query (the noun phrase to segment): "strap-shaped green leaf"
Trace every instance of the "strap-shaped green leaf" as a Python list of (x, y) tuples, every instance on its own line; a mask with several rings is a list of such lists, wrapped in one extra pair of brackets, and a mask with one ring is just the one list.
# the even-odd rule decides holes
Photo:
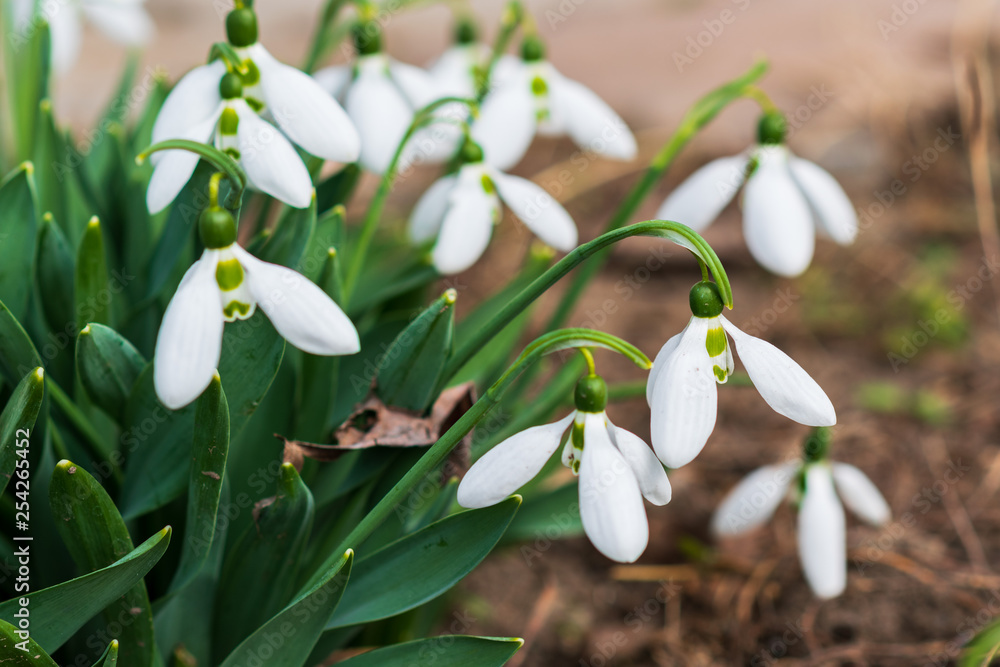
[(16, 627), (5, 621), (0, 620), (0, 656), (3, 660), (4, 667), (59, 667), (31, 636), (27, 636), (29, 632), (33, 635), (33, 623), (30, 630), (21, 631)]
[(76, 352), (77, 372), (83, 386), (94, 403), (120, 423), (124, 420), (126, 403), (136, 381), (146, 365), (146, 361), (130, 342), (109, 327), (95, 323), (84, 326), (77, 339)]
[(59, 223), (63, 224), (69, 238), (73, 239), (80, 238), (74, 234), (70, 211), (69, 200), (67, 196), (70, 180), (76, 178), (74, 168), (69, 159), (74, 153), (57, 126), (53, 113), (52, 104), (48, 98), (39, 102), (37, 109), (37, 117), (32, 158), (36, 169), (34, 177), (37, 190), (37, 200), (40, 213), (51, 212)]
[(20, 320), (27, 314), (28, 297), (32, 291), (25, 286), (34, 279), (35, 250), (38, 226), (33, 179), (34, 166), (30, 163), (23, 163), (0, 184), (0, 262), (0, 298)]
[(170, 588), (172, 593), (180, 590), (191, 582), (207, 562), (215, 536), (217, 515), (223, 485), (229, 445), (229, 415), (227, 402), (219, 378), (216, 376), (198, 400), (195, 415), (188, 493), (187, 518), (180, 562)]
[(353, 193), (360, 179), (361, 169), (357, 164), (352, 163), (344, 166), (341, 170), (332, 175), (317, 185), (316, 192), (317, 209), (321, 214), (338, 205), (345, 205)]
[[(53, 473), (49, 490), (49, 499), (56, 526), (68, 550), (81, 571), (88, 572), (106, 567), (120, 559), (133, 549), (131, 537), (115, 505), (99, 482), (85, 470), (64, 459), (57, 464)], [(140, 581), (104, 609), (104, 616), (108, 623), (110, 637), (119, 639), (123, 664), (145, 667), (152, 664), (154, 643), (152, 613), (148, 596), (144, 582)], [(127, 624), (119, 622), (123, 614), (131, 621)], [(117, 627), (119, 632), (110, 632)]]
[(12, 128), (18, 161), (32, 158), (32, 149), (39, 104), (48, 94), (50, 78), (50, 61), (51, 55), (50, 30), (47, 22), (38, 17), (31, 21), (30, 29), (14, 30), (10, 27), (17, 25), (15, 2), (4, 2), (0, 7), (3, 11), (4, 37), (4, 61)]
[[(110, 565), (85, 575), (33, 593), (30, 597), (31, 635), (43, 647), (51, 653), (58, 648), (89, 620), (141, 583), (142, 578), (154, 567), (167, 549), (171, 532), (170, 527), (165, 527), (138, 547)], [(0, 605), (0, 619), (14, 623), (20, 602), (15, 598)]]
[(40, 301), (47, 323), (54, 333), (67, 335), (67, 329), (74, 330), (76, 324), (74, 290), (75, 262), (75, 255), (63, 231), (50, 212), (42, 216), (38, 242), (37, 273), (39, 292), (45, 296)]
[(461, 512), (441, 520), (411, 535), (402, 538), (358, 561), (350, 588), (326, 627), (330, 629), (364, 623), (397, 615), (435, 598), (448, 590), (475, 568), (489, 553), (500, 539), (517, 511), (521, 501), (520, 496), (513, 496), (494, 506)]
[(262, 656), (267, 656), (262, 663), (272, 667), (302, 667), (323, 631), (325, 620), (334, 612), (348, 584), (354, 553), (349, 549), (336, 565), (315, 585), (303, 593), (233, 650), (220, 667), (243, 667), (252, 663), (249, 658), (256, 657), (259, 661)]
[(218, 369), (229, 405), (230, 415), (230, 440), (235, 441), (249, 419), (254, 413), (276, 377), (284, 354), (285, 342), (259, 308), (254, 316), (247, 320), (241, 320), (227, 325), (224, 333), (221, 360)]
[(317, 218), (316, 198), (314, 194), (308, 207), (304, 209), (298, 209), (286, 207), (267, 240), (256, 255), (262, 260), (292, 268), (296, 267), (316, 229)]
[[(224, 564), (217, 596), (216, 615), (216, 643), (224, 655), (285, 606), (295, 593), (295, 582), (300, 573), (297, 567), (312, 527), (314, 516), (314, 501), (310, 491), (291, 464), (283, 464), (280, 470), (276, 493), (271, 504), (259, 504), (254, 521), (233, 545)], [(268, 573), (266, 583), (261, 583), (262, 572)]]
[(113, 293), (108, 270), (104, 239), (100, 222), (95, 216), (88, 223), (77, 251), (75, 278), (75, 293), (77, 324), (77, 331), (81, 330), (90, 322), (111, 325)]
[(338, 667), (467, 667), (473, 665), (477, 667), (501, 667), (520, 649), (524, 642), (517, 638), (502, 638), (449, 635), (444, 635), (413, 641), (377, 649), (338, 663)]
[(43, 365), (42, 361), (31, 340), (18, 320), (2, 301), (0, 301), (0, 376), (12, 386), (23, 380), (24, 376), (36, 368)]
[(574, 481), (553, 490), (543, 492), (529, 497), (526, 492), (522, 508), (512, 522), (503, 539), (503, 543), (534, 540), (541, 536), (551, 540), (554, 534), (563, 539), (583, 535), (583, 529), (579, 506), (579, 485)]
[(429, 408), (436, 397), (436, 390), (445, 362), (452, 350), (454, 327), (454, 307), (457, 297), (455, 289), (448, 289), (404, 329), (385, 352), (385, 364), (379, 371), (376, 382), (376, 393), (388, 405), (421, 412)]
[(118, 667), (119, 642), (116, 640), (112, 640), (102, 656), (95, 663), (92, 667)]
[(23, 460), (29, 449), (17, 447), (18, 443), (29, 439), (23, 431), (29, 430), (34, 426), (44, 398), (44, 370), (40, 367), (27, 374), (16, 387), (0, 415), (0, 494), (4, 490), (16, 470), (18, 460)]

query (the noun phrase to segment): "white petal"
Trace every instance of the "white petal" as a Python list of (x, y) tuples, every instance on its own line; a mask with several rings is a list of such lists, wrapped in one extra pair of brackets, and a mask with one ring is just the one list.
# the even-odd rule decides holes
[(471, 136), (483, 149), (486, 162), (502, 171), (507, 171), (514, 166), (523, 158), (534, 137), (536, 126), (535, 108), (529, 85), (521, 71), (485, 99), (481, 108), (479, 117), (471, 126)]
[(394, 82), (399, 88), (414, 109), (418, 110), (437, 100), (442, 96), (436, 83), (429, 73), (418, 67), (390, 59), (389, 68), (390, 74)]
[(778, 413), (802, 424), (813, 426), (833, 426), (836, 422), (836, 411), (827, 395), (811, 376), (786, 354), (771, 344), (741, 331), (724, 317), (720, 316), (723, 326), (733, 339), (739, 356), (750, 378), (765, 401)]
[(672, 337), (663, 345), (655, 358), (647, 380), (646, 394), (647, 400), (647, 405), (652, 406), (652, 399), (653, 389), (657, 379), (665, 366), (667, 361), (676, 349), (679, 344), (684, 332), (683, 331)]
[(823, 464), (814, 464), (807, 467), (805, 492), (800, 506), (798, 520), (798, 542), (803, 571), (807, 581), (815, 594), (821, 598), (828, 599), (840, 595), (846, 587), (846, 540), (844, 511), (836, 495), (829, 467)]
[(437, 270), (444, 275), (459, 273), (473, 265), (481, 256), (489, 243), (494, 222), (498, 213), (498, 201), (496, 196), (486, 193), (478, 178), (467, 178), (476, 173), (474, 166), (463, 167), (458, 184), (452, 191), (447, 212), (442, 223), (437, 242), (432, 250), (432, 259)]
[(240, 164), (246, 172), (250, 184), (255, 188), (295, 208), (305, 208), (310, 205), (313, 194), (313, 186), (309, 173), (297, 152), (285, 136), (272, 125), (258, 116), (245, 102), (239, 100), (235, 103), (231, 103), (238, 113), (237, 145), (240, 152)]
[(672, 492), (668, 477), (662, 465), (650, 447), (638, 436), (625, 429), (617, 427), (608, 420), (608, 432), (612, 441), (632, 470), (642, 495), (653, 504), (661, 506), (670, 502)]
[(361, 138), (360, 162), (365, 169), (381, 175), (387, 170), (400, 143), (403, 139), (413, 119), (413, 110), (400, 91), (383, 72), (372, 64), (366, 63), (347, 93), (346, 109), (358, 130)]
[(655, 215), (657, 219), (678, 222), (698, 231), (702, 230), (715, 220), (733, 198), (743, 183), (748, 160), (744, 154), (716, 159), (700, 168), (691, 175), (672, 192), (663, 203)]
[(584, 448), (579, 477), (580, 513), (585, 533), (597, 549), (608, 558), (620, 562), (634, 562), (646, 548), (648, 541), (648, 524), (639, 487), (631, 468), (611, 441), (606, 428), (604, 414), (586, 414), (584, 428)]
[(637, 152), (636, 140), (625, 122), (615, 111), (590, 89), (553, 71), (553, 75), (548, 78), (553, 115), (562, 119), (568, 134), (580, 148), (614, 159), (629, 161), (635, 159)]
[(735, 535), (749, 531), (768, 521), (787, 494), (789, 488), (802, 463), (792, 462), (790, 463), (764, 466), (752, 472), (727, 494), (717, 509), (712, 520), (712, 532), (719, 536)]
[(478, 57), (484, 54), (484, 46), (479, 43), (469, 45), (455, 45), (446, 50), (428, 69), (428, 74), (432, 77), (439, 92), (442, 96), (467, 97), (473, 97), (475, 93), (474, 67), (482, 60)]
[(360, 137), (347, 114), (334, 99), (311, 77), (297, 69), (279, 62), (260, 44), (250, 47), (250, 56), (260, 70), (261, 84), (268, 109), (280, 128), (292, 141), (314, 156), (339, 162), (355, 162), (360, 153)]
[(454, 175), (445, 176), (434, 182), (422, 196), (414, 208), (409, 221), (409, 235), (412, 242), (418, 244), (428, 241), (438, 234), (444, 219), (449, 203), (449, 199), (458, 179)]
[(131, 46), (141, 46), (147, 44), (152, 38), (155, 32), (154, 25), (149, 15), (140, 3), (89, 3), (82, 6), (88, 19), (93, 23), (106, 35), (119, 43)]
[(821, 231), (839, 244), (844, 245), (852, 244), (857, 234), (858, 220), (853, 205), (843, 189), (832, 175), (817, 165), (804, 159), (790, 157), (789, 164), (792, 175), (800, 187), (812, 209)]
[(841, 498), (846, 506), (863, 520), (873, 525), (878, 526), (887, 522), (891, 517), (891, 511), (886, 501), (874, 483), (859, 469), (852, 465), (840, 463), (833, 463), (832, 467), (835, 484)]
[(493, 169), (488, 173), (496, 186), (501, 199), (514, 213), (540, 240), (558, 250), (568, 252), (576, 246), (578, 238), (577, 228), (572, 218), (564, 208), (542, 188), (529, 180), (505, 174)]
[(218, 251), (206, 250), (201, 258), (188, 269), (166, 310), (158, 333), (154, 356), (154, 386), (159, 400), (171, 410), (178, 410), (196, 399), (211, 382), (220, 359), (224, 321), (219, 302), (219, 289), (215, 279)]
[(759, 166), (746, 183), (743, 200), (745, 240), (752, 255), (766, 269), (781, 276), (794, 277), (805, 271), (812, 259), (815, 242), (815, 233), (812, 215), (808, 204), (792, 177), (787, 164), (787, 149), (767, 147), (758, 151)]
[(316, 82), (329, 94), (336, 99), (342, 99), (347, 88), (353, 77), (353, 67), (349, 65), (336, 65), (319, 70), (312, 75)]
[[(156, 163), (147, 191), (146, 201), (148, 210), (153, 214), (157, 213), (167, 207), (177, 196), (191, 177), (200, 159), (198, 155), (190, 151), (182, 150), (169, 150), (153, 154), (163, 156)], [(221, 105), (215, 113), (178, 137), (202, 143), (210, 143), (222, 110)]]
[(279, 333), (292, 345), (309, 354), (329, 356), (356, 354), (360, 349), (359, 337), (354, 325), (335, 302), (317, 286), (299, 273), (285, 267), (261, 261), (235, 245), (231, 247), (244, 269), (250, 292), (259, 307), (263, 310)]
[(712, 363), (706, 348), (706, 335), (711, 321), (693, 317), (676, 349), (660, 372), (653, 388), (651, 406), (651, 431), (653, 447), (660, 460), (670, 468), (678, 468), (690, 462), (701, 452), (714, 428), (717, 414), (717, 388)]
[(167, 97), (158, 114), (152, 132), (152, 142), (157, 143), (166, 140), (181, 137), (193, 127), (198, 125), (217, 111), (222, 101), (219, 91), (219, 84), (226, 71), (225, 65), (220, 59), (209, 64), (193, 69), (176, 84)]
[(457, 502), (465, 508), (480, 508), (493, 505), (508, 497), (537, 475), (559, 445), (563, 434), (573, 420), (575, 412), (558, 422), (529, 428), (499, 443), (477, 460), (463, 478), (457, 491)]
[(82, 21), (78, 6), (72, 3), (60, 3), (55, 6), (55, 11), (42, 11), (49, 22), (52, 63), (53, 68), (58, 72), (65, 72), (72, 67), (78, 57), (82, 40)]

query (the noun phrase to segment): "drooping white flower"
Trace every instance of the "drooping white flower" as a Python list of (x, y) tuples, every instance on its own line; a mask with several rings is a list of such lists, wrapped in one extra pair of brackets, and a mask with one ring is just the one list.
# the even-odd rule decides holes
[(154, 24), (143, 6), (146, 0), (61, 0), (57, 2), (37, 2), (38, 14), (35, 13), (36, 0), (11, 0), (15, 30), (21, 32), (29, 30), (36, 19), (43, 19), (50, 25), (52, 65), (57, 72), (65, 72), (74, 64), (79, 54), (82, 37), (84, 17), (112, 40), (130, 47), (141, 47), (151, 40), (155, 32)]
[(462, 152), (470, 160), (454, 174), (438, 179), (417, 202), (410, 219), (409, 234), (413, 243), (420, 244), (437, 238), (431, 255), (435, 266), (441, 274), (454, 274), (469, 268), (481, 257), (489, 242), (494, 224), (501, 218), (501, 201), (542, 241), (560, 251), (567, 252), (576, 246), (578, 234), (575, 224), (567, 211), (542, 188), (529, 180), (503, 173), (482, 160), (482, 151), (472, 143), (467, 143)]
[(723, 500), (712, 519), (712, 530), (718, 536), (730, 536), (744, 533), (765, 523), (791, 491), (798, 499), (798, 546), (804, 574), (816, 596), (826, 599), (840, 595), (845, 588), (847, 575), (845, 518), (841, 501), (860, 518), (876, 527), (886, 523), (891, 515), (890, 508), (877, 488), (863, 472), (852, 465), (820, 460), (808, 462), (798, 461), (759, 468), (742, 480)]
[(749, 251), (763, 267), (775, 274), (793, 277), (805, 272), (813, 258), (816, 230), (841, 245), (850, 245), (856, 236), (858, 224), (856, 212), (842, 188), (830, 174), (812, 162), (794, 156), (783, 143), (783, 134), (762, 122), (761, 144), (740, 155), (714, 160), (696, 171), (666, 199), (656, 214), (657, 218), (679, 222), (699, 232), (715, 219), (743, 186), (744, 234)]
[(717, 415), (717, 384), (726, 383), (735, 366), (727, 335), (731, 337), (751, 380), (765, 401), (778, 413), (800, 423), (813, 426), (831, 426), (837, 422), (834, 407), (822, 388), (799, 365), (773, 345), (741, 331), (722, 315), (722, 300), (714, 283), (701, 282), (692, 289), (691, 303), (694, 313), (687, 327), (664, 344), (654, 361), (647, 384), (647, 400), (651, 410), (651, 429), (652, 443), (658, 457), (670, 468), (678, 468), (690, 462), (701, 452), (714, 428)]
[(502, 170), (508, 170), (518, 163), (526, 152), (536, 133), (549, 136), (568, 135), (581, 149), (614, 159), (633, 160), (638, 152), (635, 138), (623, 120), (589, 88), (564, 76), (544, 58), (544, 48), (538, 38), (528, 37), (522, 47), (522, 58), (516, 71), (503, 73), (496, 87), (483, 102), (479, 117), (472, 125), (472, 136), (483, 148), (490, 163)]
[[(213, 144), (233, 156), (246, 171), (250, 185), (294, 207), (303, 208), (310, 204), (313, 181), (291, 142), (317, 157), (338, 162), (354, 162), (360, 153), (360, 140), (357, 132), (344, 110), (309, 76), (276, 60), (256, 39), (256, 20), (251, 10), (241, 9), (230, 14), (249, 18), (252, 31), (234, 31), (227, 21), (231, 41), (247, 70), (247, 74), (227, 73), (226, 65), (218, 60), (193, 70), (180, 80), (165, 101), (157, 117), (152, 134), (153, 144), (175, 138)], [(152, 155), (155, 168), (147, 195), (147, 205), (152, 213), (164, 209), (177, 195), (191, 176), (198, 162), (198, 157), (186, 151), (166, 151)]]
[(580, 514), (585, 533), (597, 549), (608, 558), (621, 562), (634, 562), (647, 547), (649, 530), (642, 497), (657, 505), (666, 505), (671, 499), (671, 488), (664, 469), (648, 446), (636, 435), (611, 423), (604, 411), (588, 412), (579, 409), (558, 422), (530, 428), (499, 443), (476, 462), (459, 485), (457, 499), (462, 506), (470, 508), (486, 507), (500, 502), (536, 476), (558, 447), (563, 443), (562, 462), (579, 476), (579, 496)]
[(229, 230), (224, 220), (222, 236), (207, 230), (204, 213), (199, 227), (207, 249), (185, 274), (164, 315), (157, 339), (154, 358), (154, 386), (161, 403), (174, 411), (194, 401), (210, 383), (220, 359), (224, 323), (251, 317), (258, 306), (264, 312), (280, 335), (297, 348), (314, 355), (347, 355), (357, 353), (360, 348), (358, 333), (350, 320), (330, 297), (304, 276), (288, 268), (259, 260), (235, 243), (235, 222)]

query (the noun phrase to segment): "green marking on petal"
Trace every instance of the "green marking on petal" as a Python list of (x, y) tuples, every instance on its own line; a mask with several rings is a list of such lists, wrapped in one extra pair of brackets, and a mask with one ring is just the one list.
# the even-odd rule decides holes
[(227, 320), (231, 321), (237, 318), (241, 319), (245, 319), (251, 310), (251, 305), (234, 300), (225, 306), (224, 311), (224, 315)]
[(239, 124), (239, 118), (237, 112), (228, 106), (222, 113), (219, 124), (219, 130), (222, 135), (231, 136), (236, 136)]
[(244, 276), (244, 272), (242, 267), (236, 258), (219, 261), (216, 271), (216, 279), (219, 286), (222, 291), (231, 291), (237, 289), (243, 282)]
[(574, 459), (572, 463), (572, 467), (571, 468), (573, 473), (577, 475), (579, 474), (580, 465), (580, 461), (578, 459)]
[(571, 432), (571, 439), (574, 449), (581, 452), (584, 448), (584, 424), (574, 420)]
[(545, 80), (538, 76), (536, 76), (531, 83), (531, 87), (532, 93), (536, 96), (545, 96), (548, 92), (548, 86)]
[(727, 348), (727, 341), (725, 331), (720, 325), (716, 327), (708, 330), (706, 338), (706, 348), (710, 357), (714, 358), (724, 354)]
[(250, 96), (244, 98), (246, 102), (255, 112), (260, 113), (264, 110), (266, 105), (262, 101)]
[(721, 383), (725, 383), (728, 375), (726, 370), (717, 365), (713, 365), (713, 371), (718, 382)]
[(481, 181), (483, 189), (487, 194), (491, 195), (496, 191), (495, 185), (489, 175), (484, 173), (481, 177)]
[(242, 64), (246, 67), (246, 73), (241, 75), (245, 87), (250, 87), (256, 85), (260, 80), (260, 73), (259, 69), (253, 61), (249, 59), (245, 59)]

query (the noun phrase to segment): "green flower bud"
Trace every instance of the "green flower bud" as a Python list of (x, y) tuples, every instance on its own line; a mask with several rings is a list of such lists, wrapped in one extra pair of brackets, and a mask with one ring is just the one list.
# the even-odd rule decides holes
[(529, 35), (523, 38), (521, 45), (521, 55), (523, 61), (530, 62), (545, 60), (546, 51), (545, 46), (541, 39), (535, 35)]
[(723, 312), (723, 300), (716, 284), (708, 281), (701, 281), (693, 286), (690, 292), (689, 299), (690, 307), (693, 315), (702, 318), (710, 318), (717, 317)]
[(462, 45), (466, 45), (476, 43), (478, 36), (478, 27), (474, 21), (468, 17), (463, 17), (457, 21), (455, 28), (455, 43)]
[(484, 154), (482, 148), (470, 138), (467, 137), (461, 149), (461, 164), (469, 164), (482, 162), (484, 158)]
[(243, 94), (243, 83), (240, 75), (233, 73), (227, 73), (221, 78), (219, 86), (219, 91), (222, 98), (226, 100), (240, 98)]
[(355, 24), (352, 29), (352, 34), (355, 48), (359, 56), (375, 54), (381, 52), (382, 48), (381, 29), (377, 22), (373, 21), (362, 21)]
[(768, 112), (761, 116), (758, 127), (758, 140), (761, 145), (775, 145), (784, 143), (787, 131), (787, 124), (784, 117), (780, 114), (775, 112)]
[(237, 235), (236, 224), (231, 214), (226, 210), (216, 206), (205, 209), (199, 217), (199, 235), (204, 246), (209, 249), (218, 249), (228, 247), (236, 241)]
[(807, 463), (814, 463), (826, 460), (828, 456), (831, 439), (829, 428), (821, 427), (813, 430), (812, 434), (806, 439), (803, 445), (803, 457)]
[(574, 399), (577, 410), (588, 413), (600, 413), (606, 408), (608, 392), (606, 383), (600, 376), (589, 375), (580, 379), (575, 387)]
[(231, 45), (238, 48), (251, 46), (258, 41), (258, 22), (255, 12), (250, 8), (234, 9), (227, 15), (226, 22), (227, 38)]

